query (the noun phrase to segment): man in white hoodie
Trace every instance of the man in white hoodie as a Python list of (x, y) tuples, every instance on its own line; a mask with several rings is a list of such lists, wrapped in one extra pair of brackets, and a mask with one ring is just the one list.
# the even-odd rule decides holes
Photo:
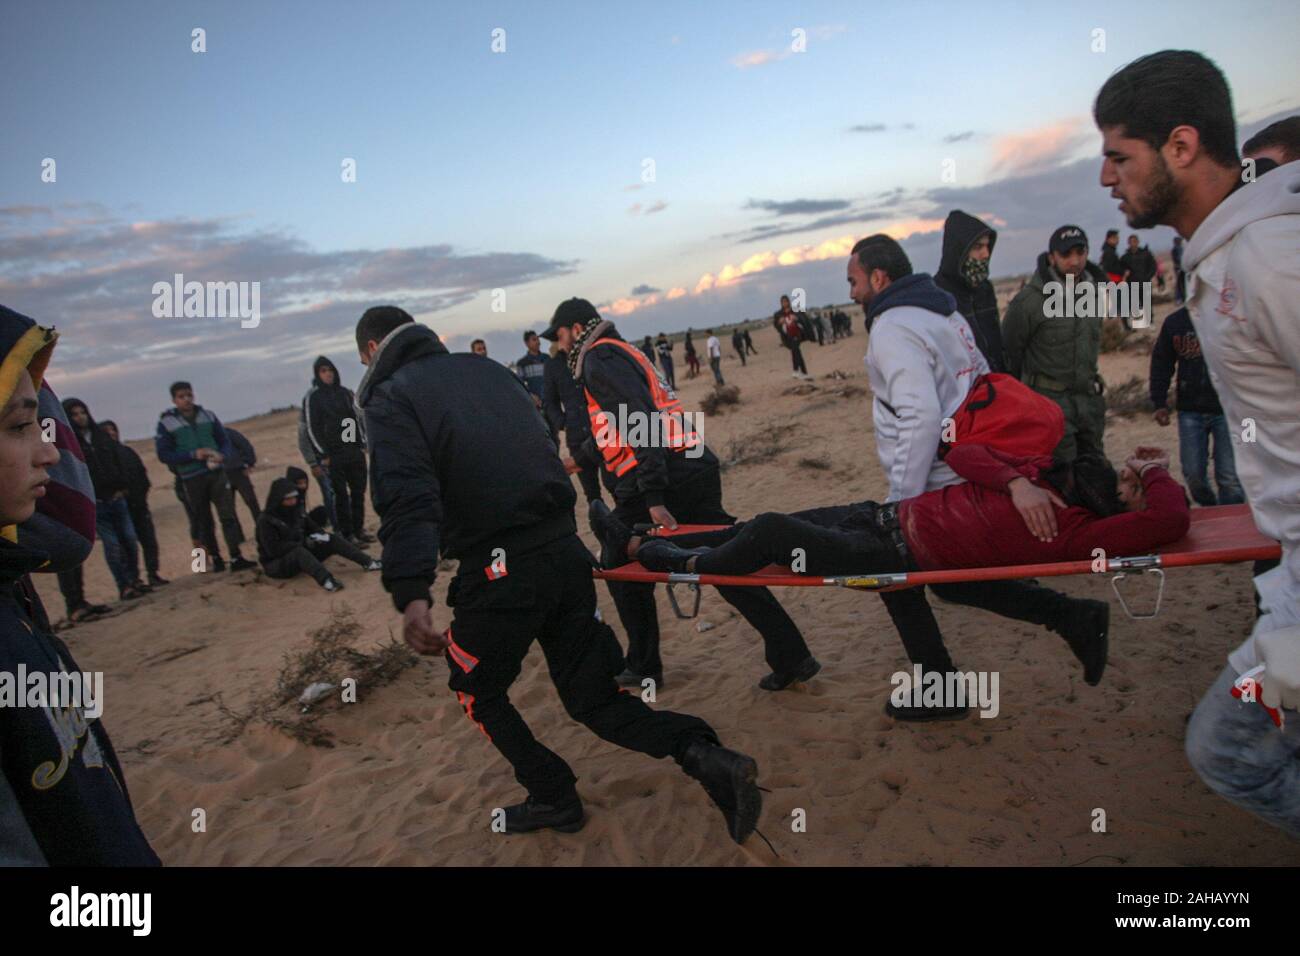
[[(1239, 476), (1259, 530), (1282, 543), (1282, 563), (1254, 580), (1263, 612), (1250, 637), (1229, 655), (1229, 664), (1204, 696), (1189, 723), (1186, 750), (1193, 766), (1213, 791), (1300, 838), (1300, 714), (1286, 712), (1300, 707), (1300, 378), (1300, 164), (1285, 164), (1254, 180), (1238, 160), (1231, 96), (1224, 76), (1210, 60), (1192, 51), (1163, 51), (1137, 59), (1110, 77), (1097, 96), (1093, 116), (1104, 137), (1101, 184), (1111, 189), (1131, 227), (1171, 226), (1188, 241), (1182, 264), (1187, 274), (1187, 303), (1214, 383), (1231, 427)], [(1234, 679), (1262, 664), (1260, 703), (1283, 710), (1284, 727), (1278, 730), (1257, 703), (1240, 703), (1230, 695)]]
[[(881, 531), (899, 540), (897, 502), (962, 481), (938, 455), (945, 421), (952, 418), (977, 378), (990, 369), (953, 297), (938, 287), (927, 273), (914, 274), (906, 253), (894, 239), (879, 233), (857, 242), (846, 267), (851, 296), (865, 310), (869, 339), (865, 361), (873, 396), (873, 424), (878, 456), (889, 483), (886, 504), (876, 513)], [(1047, 627), (1065, 638), (1080, 659), (1105, 662), (1110, 608), (1105, 602), (1074, 599), (1035, 584), (1017, 581), (936, 585), (931, 589), (942, 599)], [(912, 662), (924, 671), (947, 673), (955, 670), (922, 587), (880, 593)], [(946, 701), (943, 706), (896, 706), (889, 700), (885, 708), (888, 715), (905, 720), (953, 719), (965, 716), (968, 708)], [(1031, 507), (1048, 505), (1050, 493), (1035, 487)]]

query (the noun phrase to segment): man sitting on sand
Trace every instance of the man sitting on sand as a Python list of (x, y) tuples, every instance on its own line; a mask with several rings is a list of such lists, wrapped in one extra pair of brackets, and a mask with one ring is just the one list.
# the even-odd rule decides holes
[(290, 578), (304, 572), (309, 574), (328, 592), (342, 591), (343, 585), (329, 573), (322, 561), (332, 555), (342, 556), (369, 571), (381, 570), (382, 565), (342, 536), (326, 532), (304, 513), (300, 505), (300, 493), (294, 482), (287, 478), (278, 478), (273, 482), (257, 524), (256, 533), (259, 559), (266, 574), (274, 578)]
[[(1045, 457), (1018, 458), (981, 445), (954, 445), (945, 460), (964, 481), (889, 505), (870, 501), (787, 514), (767, 513), (724, 530), (666, 538), (644, 538), (615, 530), (606, 547), (620, 548), (650, 571), (746, 576), (772, 564), (790, 567), (793, 555), (803, 554), (809, 574), (830, 575), (1001, 566), (1091, 559), (1099, 547), (1109, 556), (1142, 555), (1185, 536), (1190, 521), (1185, 491), (1168, 473), (1168, 457), (1162, 449), (1138, 447), (1118, 475), (1106, 460), (1088, 456), (1069, 463)], [(1062, 634), (1084, 668), (1085, 681), (1098, 684), (1107, 661), (1107, 633), (1074, 635), (1063, 629)], [(1083, 602), (1062, 596), (1059, 619), (1063, 625)]]

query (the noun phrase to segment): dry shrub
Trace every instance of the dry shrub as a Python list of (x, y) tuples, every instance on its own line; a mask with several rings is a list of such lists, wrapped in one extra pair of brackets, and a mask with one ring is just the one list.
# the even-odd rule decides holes
[(1130, 417), (1151, 410), (1148, 383), (1139, 377), (1133, 376), (1127, 381), (1117, 386), (1108, 387), (1105, 394), (1106, 406), (1108, 415), (1123, 417)]
[(740, 405), (740, 391), (737, 385), (716, 387), (701, 400), (700, 404), (703, 411), (709, 415), (718, 414), (723, 407)]
[(236, 738), (253, 722), (270, 726), (304, 743), (316, 746), (333, 747), (333, 734), (319, 724), (321, 716), (343, 706), (340, 692), (332, 692), (305, 708), (297, 702), (306, 688), (317, 683), (330, 683), (339, 687), (345, 678), (356, 680), (357, 702), (363, 700), (362, 691), (390, 683), (418, 661), (418, 657), (402, 643), (393, 638), (369, 654), (352, 646), (363, 631), (347, 606), (334, 607), (326, 623), (310, 633), (307, 647), (284, 655), (282, 666), (272, 689), (256, 698), (248, 711), (241, 713), (226, 707), (219, 694), (215, 695), (216, 706), (228, 723), (217, 738), (226, 743)]

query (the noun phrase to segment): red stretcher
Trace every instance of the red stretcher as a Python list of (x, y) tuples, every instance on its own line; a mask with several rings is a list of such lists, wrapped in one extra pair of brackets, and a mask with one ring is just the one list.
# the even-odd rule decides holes
[[(1034, 578), (1094, 573), (1113, 573), (1111, 585), (1124, 611), (1136, 620), (1156, 617), (1164, 592), (1164, 569), (1279, 558), (1280, 544), (1257, 531), (1247, 504), (1192, 509), (1189, 532), (1179, 541), (1154, 554), (1052, 563), (941, 570), (820, 576), (794, 573), (776, 564), (747, 576), (651, 572), (636, 562), (615, 569), (594, 571), (595, 577), (602, 580), (668, 584), (670, 602), (679, 617), (692, 619), (698, 612), (701, 586), (836, 587), (870, 591), (881, 591), (930, 584)], [(1156, 575), (1159, 582), (1154, 607), (1150, 612), (1134, 612), (1118, 587), (1130, 571)], [(713, 525), (680, 525), (676, 530), (652, 529), (649, 534), (669, 536), (716, 530), (726, 527)], [(683, 614), (672, 588), (686, 584), (695, 595), (693, 613)]]

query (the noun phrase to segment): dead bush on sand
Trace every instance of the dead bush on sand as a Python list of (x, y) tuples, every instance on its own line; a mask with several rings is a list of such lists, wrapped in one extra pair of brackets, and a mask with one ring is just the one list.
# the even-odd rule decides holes
[(1149, 411), (1150, 407), (1148, 383), (1136, 375), (1118, 386), (1108, 387), (1105, 394), (1107, 414), (1112, 416), (1129, 417)]
[(700, 406), (707, 415), (716, 415), (726, 406), (740, 405), (740, 390), (736, 385), (716, 387), (700, 401)]
[[(418, 661), (417, 656), (402, 643), (393, 638), (368, 654), (352, 646), (363, 631), (346, 605), (334, 608), (326, 623), (310, 633), (307, 647), (285, 654), (273, 688), (256, 698), (248, 711), (242, 713), (229, 708), (217, 693), (213, 698), (226, 723), (217, 736), (220, 742), (227, 743), (237, 738), (250, 724), (259, 723), (272, 727), (299, 741), (315, 746), (333, 747), (333, 734), (318, 723), (323, 715), (343, 706), (340, 687), (344, 679), (355, 679), (358, 703), (366, 689), (390, 683)], [(335, 689), (311, 704), (304, 706), (298, 702), (304, 691), (314, 684), (333, 684)]]

